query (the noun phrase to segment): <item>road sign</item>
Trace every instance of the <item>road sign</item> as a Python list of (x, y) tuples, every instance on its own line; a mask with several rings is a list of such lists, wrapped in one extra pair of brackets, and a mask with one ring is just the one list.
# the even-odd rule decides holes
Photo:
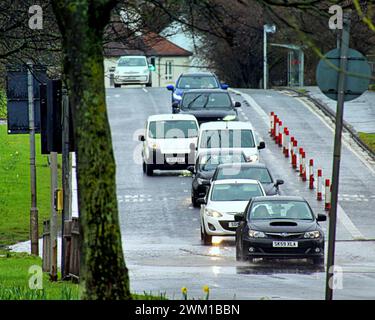
[[(29, 129), (28, 96), (27, 75), (27, 68), (24, 66), (9, 66), (7, 69), (7, 75), (6, 79), (7, 87), (7, 111), (8, 133), (13, 134), (29, 134), (30, 130)], [(46, 68), (41, 66), (33, 66), (33, 86), (34, 108), (35, 130), (36, 134), (40, 132), (40, 110), (39, 83), (45, 83), (47, 79)]]
[[(348, 49), (347, 73), (345, 82), (346, 84), (344, 101), (350, 101), (356, 99), (368, 89), (371, 75), (371, 68), (365, 56), (364, 56), (359, 52), (353, 49)], [(337, 92), (340, 64), (340, 49), (338, 48), (328, 52), (320, 61), (317, 68), (316, 77), (317, 83), (321, 91), (328, 97), (334, 100), (338, 101), (338, 92)]]

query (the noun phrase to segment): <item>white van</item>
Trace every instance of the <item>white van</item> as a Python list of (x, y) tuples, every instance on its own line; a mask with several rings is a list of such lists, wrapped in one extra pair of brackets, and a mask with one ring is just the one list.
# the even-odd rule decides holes
[(197, 147), (197, 155), (203, 152), (226, 149), (230, 150), (243, 151), (248, 162), (258, 162), (260, 157), (259, 150), (265, 148), (265, 143), (259, 139), (258, 135), (249, 122), (233, 121), (217, 121), (213, 122), (209, 122), (201, 124), (199, 132)]
[(195, 157), (195, 148), (197, 141), (199, 127), (197, 119), (193, 115), (179, 114), (162, 114), (150, 116), (146, 122), (145, 129), (145, 135), (140, 135), (139, 140), (143, 142), (142, 154), (143, 162), (143, 172), (150, 176), (153, 175), (153, 170), (174, 170), (185, 169), (190, 165), (194, 165)]
[(114, 77), (114, 84), (115, 88), (121, 87), (121, 85), (142, 84), (147, 86), (151, 86), (151, 76), (148, 63), (146, 56), (121, 56), (118, 60), (115, 70)]

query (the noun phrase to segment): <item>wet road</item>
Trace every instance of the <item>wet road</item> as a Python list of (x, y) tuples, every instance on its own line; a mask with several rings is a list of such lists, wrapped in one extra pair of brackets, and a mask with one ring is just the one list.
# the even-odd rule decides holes
[[(132, 290), (139, 292), (166, 293), (169, 298), (181, 298), (180, 287), (187, 287), (189, 296), (196, 299), (204, 296), (202, 287), (207, 284), (211, 289), (211, 299), (258, 299), (265, 297), (276, 299), (324, 299), (325, 270), (318, 270), (307, 261), (238, 263), (235, 259), (234, 238), (218, 239), (213, 247), (202, 246), (200, 242), (199, 221), (199, 209), (192, 208), (190, 200), (191, 177), (182, 172), (158, 172), (151, 178), (143, 174), (141, 163), (141, 145), (136, 138), (142, 133), (145, 121), (150, 114), (170, 113), (170, 93), (164, 89), (152, 88), (123, 88), (107, 90), (107, 99), (117, 166), (117, 187), (124, 251), (129, 270)], [(375, 200), (374, 196), (375, 180), (371, 165), (363, 163), (353, 152), (345, 147), (342, 164), (342, 181), (341, 196), (346, 195), (340, 203), (343, 209), (338, 227), (337, 262), (343, 269), (343, 289), (335, 291), (335, 298), (360, 299), (375, 298), (375, 243), (369, 240), (375, 238)], [(267, 114), (271, 109), (279, 114), (304, 145), (308, 155), (314, 156), (328, 176), (330, 169), (333, 136), (331, 131), (309, 108), (294, 98), (275, 92), (245, 91), (249, 96), (234, 95), (235, 99), (242, 102), (246, 99), (252, 103), (244, 103), (240, 113), (242, 120), (250, 120), (266, 142), (267, 148), (261, 152), (262, 160), (267, 163), (276, 177), (287, 181), (282, 190), (287, 194), (296, 194), (305, 196), (317, 214), (323, 211), (323, 205), (315, 200), (315, 194), (307, 189), (307, 185), (301, 182), (279, 150), (268, 136)], [(368, 201), (346, 201), (350, 195), (359, 195)], [(356, 241), (359, 234), (364, 241)], [(327, 223), (323, 223), (323, 229), (327, 228)]]

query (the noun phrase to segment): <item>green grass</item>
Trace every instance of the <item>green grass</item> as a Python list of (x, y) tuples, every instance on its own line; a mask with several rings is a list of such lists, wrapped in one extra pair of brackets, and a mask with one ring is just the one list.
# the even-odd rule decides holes
[(359, 132), (359, 136), (362, 141), (374, 152), (375, 152), (375, 133), (367, 133)]
[(371, 91), (375, 91), (375, 84), (370, 84), (369, 87), (370, 92)]
[[(29, 135), (7, 135), (7, 125), (0, 125), (0, 228), (0, 247), (29, 239), (29, 222), (30, 200), (30, 177), (29, 154)], [(37, 197), (39, 213), (39, 231), (41, 235), (43, 221), (49, 217), (50, 205), (50, 170), (48, 166), (48, 160), (47, 156), (42, 156), (40, 152), (40, 135), (37, 135), (36, 143), (37, 187)]]
[(33, 290), (29, 288), (29, 280), (32, 275), (28, 273), (31, 266), (41, 266), (42, 263), (41, 258), (25, 254), (20, 254), (5, 252), (0, 252), (0, 300), (77, 300), (79, 296), (79, 290), (78, 285), (67, 281), (50, 282), (47, 273), (43, 274), (42, 290)]
[[(0, 250), (0, 300), (79, 300), (79, 285), (66, 281), (51, 282), (47, 273), (43, 273), (43, 281), (41, 290), (30, 289), (29, 284), (30, 277), (33, 275), (29, 273), (29, 268), (33, 266), (42, 266), (42, 261), (40, 258), (23, 253), (13, 253)], [(132, 296), (134, 300), (165, 300), (167, 299), (165, 294), (155, 295), (145, 292), (142, 294), (133, 294)]]
[(4, 90), (0, 88), (0, 119), (5, 119), (7, 115), (6, 106), (6, 97), (5, 92)]

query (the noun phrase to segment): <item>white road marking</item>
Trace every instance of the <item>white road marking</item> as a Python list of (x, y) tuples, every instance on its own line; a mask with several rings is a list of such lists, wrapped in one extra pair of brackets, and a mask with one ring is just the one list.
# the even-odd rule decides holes
[[(310, 105), (305, 101), (300, 98), (295, 98), (299, 101), (315, 115), (321, 120), (326, 127), (330, 129), (330, 130), (334, 135), (335, 131), (334, 124), (330, 125), (324, 118), (321, 114), (321, 110), (317, 111), (314, 109), (318, 107), (313, 107)], [(366, 166), (371, 172), (371, 173), (375, 175), (375, 169), (365, 160), (363, 156), (362, 156), (355, 150), (353, 148), (347, 140), (344, 133), (343, 132), (343, 137), (342, 141), (345, 146)]]
[(147, 89), (143, 87), (142, 90), (147, 93), (148, 93), (148, 90)]
[(245, 121), (248, 121), (250, 119), (246, 116), (244, 116)]
[(337, 213), (338, 219), (344, 226), (351, 235), (352, 236), (354, 240), (364, 240), (365, 238), (364, 236), (359, 230), (353, 223), (340, 205), (338, 205), (337, 208)]
[(115, 94), (114, 96), (115, 98), (119, 98), (120, 96), (120, 94)]
[[(340, 205), (338, 205), (338, 219), (348, 231), (354, 239), (366, 239), (363, 235), (353, 223)], [(244, 99), (248, 101), (251, 106), (259, 115), (268, 126), (269, 124), (269, 116), (249, 94), (240, 93)], [(326, 122), (320, 115), (318, 115), (316, 111), (301, 99), (297, 98), (297, 99), (322, 121), (333, 133), (334, 131)], [(364, 162), (369, 169), (374, 172), (372, 168), (352, 149), (348, 143), (344, 139), (344, 144), (363, 162)], [(233, 93), (235, 91), (232, 89)]]

